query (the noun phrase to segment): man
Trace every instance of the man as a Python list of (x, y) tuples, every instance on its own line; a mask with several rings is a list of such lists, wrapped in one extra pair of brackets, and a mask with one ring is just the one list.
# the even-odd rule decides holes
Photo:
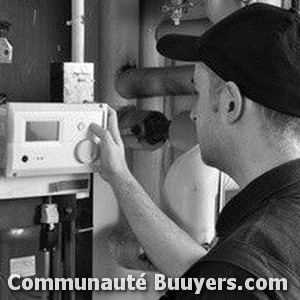
[[(171, 277), (181, 276), (185, 270), (184, 278), (213, 278), (236, 279), (236, 288), (232, 291), (223, 283), (221, 291), (204, 287), (199, 295), (187, 290), (168, 292), (164, 299), (299, 299), (300, 291), (300, 141), (300, 21), (298, 13), (263, 4), (253, 4), (236, 12), (217, 24), (201, 37), (172, 35), (162, 38), (158, 44), (158, 52), (172, 59), (196, 62), (194, 82), (198, 95), (198, 100), (190, 116), (195, 120), (202, 158), (208, 165), (218, 168), (232, 177), (244, 189), (225, 206), (217, 222), (218, 243), (208, 254), (159, 210), (129, 172), (124, 156), (124, 148), (118, 129), (116, 113), (110, 108), (110, 123), (108, 131), (93, 125), (91, 130), (102, 139), (100, 146), (101, 159), (97, 167), (102, 176), (110, 183), (131, 226), (150, 259), (160, 271)], [(244, 284), (248, 278), (286, 278), (288, 282), (288, 291), (260, 290), (247, 290)]]

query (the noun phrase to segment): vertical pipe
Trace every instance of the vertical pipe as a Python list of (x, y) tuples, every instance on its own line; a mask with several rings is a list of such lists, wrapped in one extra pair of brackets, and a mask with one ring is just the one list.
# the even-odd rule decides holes
[[(115, 77), (119, 70), (126, 65), (136, 66), (139, 54), (139, 10), (140, 0), (92, 0), (98, 3), (99, 8), (95, 13), (95, 18), (97, 18), (99, 30), (96, 37), (99, 41), (96, 54), (96, 91), (98, 91), (98, 101), (105, 102), (116, 109), (132, 104), (118, 95), (114, 85)], [(94, 230), (93, 253), (93, 277), (100, 278), (126, 278), (129, 274), (138, 278), (143, 272), (121, 268), (112, 257), (109, 242), (112, 237), (112, 231), (116, 225), (124, 228), (126, 224), (120, 214), (117, 202), (112, 191), (107, 184), (96, 174), (94, 177)], [(146, 291), (130, 293), (123, 291), (107, 293), (94, 291), (92, 300), (143, 300), (158, 299), (158, 296), (154, 290), (149, 288)], [(148, 286), (152, 286), (149, 280), (150, 274), (147, 274), (147, 278)], [(127, 244), (127, 240), (123, 239), (122, 241)], [(90, 47), (85, 50), (91, 51)]]
[[(44, 264), (43, 269), (43, 278), (47, 279), (50, 278), (50, 253), (51, 252), (47, 251), (42, 254), (43, 256), (43, 260)], [(41, 300), (48, 300), (49, 298), (49, 291), (45, 291), (42, 293)]]
[(84, 52), (85, 34), (84, 13), (84, 0), (72, 0), (72, 61), (75, 62), (84, 62)]
[[(64, 276), (68, 278), (75, 278), (76, 274), (75, 273), (75, 267), (76, 261), (75, 259), (76, 255), (75, 251), (76, 243), (76, 236), (75, 238), (76, 227), (75, 220), (71, 220), (73, 221), (65, 222), (63, 230), (63, 238), (64, 236), (62, 243), (64, 262)], [(63, 299), (68, 300), (75, 300), (75, 291), (69, 291), (62, 295), (64, 295)], [(69, 208), (73, 209), (71, 206)]]
[[(164, 67), (165, 63), (165, 59), (161, 56), (159, 54), (156, 49), (156, 40), (155, 35), (157, 27), (161, 22), (163, 17), (161, 9), (163, 1), (151, 0), (141, 0), (141, 11), (140, 16), (141, 20), (140, 35), (140, 67), (144, 68), (151, 67)], [(154, 151), (135, 151), (133, 159), (133, 172), (135, 176), (157, 204), (160, 203), (160, 189), (162, 181), (162, 172), (163, 152), (162, 148)], [(153, 97), (140, 99), (137, 104), (139, 109), (146, 110), (154, 110), (162, 112), (164, 111), (164, 102), (162, 101), (162, 97)]]

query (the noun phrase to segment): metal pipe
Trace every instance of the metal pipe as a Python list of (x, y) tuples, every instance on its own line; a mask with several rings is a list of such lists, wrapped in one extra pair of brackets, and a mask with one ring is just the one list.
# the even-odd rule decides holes
[(178, 34), (187, 35), (200, 36), (208, 30), (213, 24), (208, 18), (201, 18), (203, 19), (187, 20), (181, 21), (181, 24), (178, 26), (174, 26), (174, 24), (169, 21), (164, 21), (157, 26), (155, 34), (156, 40), (158, 40), (164, 36), (170, 34)]
[[(165, 59), (160, 55), (156, 49), (155, 29), (157, 28), (157, 24), (161, 23), (163, 16), (161, 12), (161, 8), (164, 3), (164, 0), (140, 0), (140, 30), (139, 35), (140, 39), (139, 44), (140, 45), (139, 52), (139, 67), (145, 68), (152, 67), (165, 67)], [(163, 149), (160, 148), (154, 151), (133, 151), (133, 161), (132, 170), (133, 174), (139, 181), (155, 203), (159, 205), (161, 200), (161, 186), (164, 175), (162, 171), (162, 167), (164, 159)], [(164, 112), (164, 102), (162, 97), (153, 97), (149, 98), (144, 98), (140, 101), (137, 102), (137, 108), (144, 110), (151, 110)]]
[(121, 96), (127, 99), (142, 98), (169, 95), (190, 95), (195, 94), (195, 90), (193, 82), (194, 65), (189, 65), (185, 66), (164, 68), (150, 68), (130, 69), (120, 74), (117, 78), (115, 84), (116, 89)]
[[(44, 252), (43, 251), (42, 256), (44, 265), (43, 270), (43, 275), (42, 277), (46, 279), (50, 278), (50, 252), (48, 251)], [(48, 300), (50, 295), (50, 293), (49, 291), (45, 291), (42, 293), (41, 300)]]
[(84, 0), (72, 0), (72, 22), (71, 20), (72, 28), (72, 62), (84, 62), (84, 57), (85, 35), (85, 31), (84, 10)]

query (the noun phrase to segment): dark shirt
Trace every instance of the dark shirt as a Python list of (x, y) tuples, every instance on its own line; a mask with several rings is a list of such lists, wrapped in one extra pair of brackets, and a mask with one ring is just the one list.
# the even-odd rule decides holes
[(288, 292), (276, 292), (267, 290), (263, 291), (234, 290), (210, 291), (203, 286), (200, 295), (195, 295), (195, 291), (170, 291), (161, 299), (192, 300), (197, 299), (208, 300), (212, 299), (219, 300), (252, 299), (256, 300), (277, 299), (300, 299), (300, 293), (300, 160), (295, 160), (280, 166), (262, 175), (254, 180), (227, 204), (219, 217), (217, 225), (218, 243), (214, 249), (183, 275), (186, 278), (236, 278), (238, 285), (244, 286), (245, 279), (252, 278), (288, 278)]

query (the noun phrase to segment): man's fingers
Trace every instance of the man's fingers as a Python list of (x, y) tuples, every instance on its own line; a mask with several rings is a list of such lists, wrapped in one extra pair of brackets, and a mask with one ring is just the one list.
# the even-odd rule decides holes
[(123, 143), (119, 129), (118, 124), (117, 112), (108, 105), (108, 128), (111, 133), (113, 138), (118, 145), (122, 145)]
[(109, 132), (108, 131), (97, 124), (93, 123), (91, 123), (90, 128), (92, 132), (102, 140), (108, 140), (109, 134)]
[(108, 130), (106, 130), (93, 122), (90, 126), (91, 131), (102, 140), (106, 140), (113, 139), (115, 143), (119, 145), (119, 146), (123, 145), (123, 143), (120, 132), (118, 126), (117, 112), (113, 109), (108, 105), (107, 104), (108, 116)]

